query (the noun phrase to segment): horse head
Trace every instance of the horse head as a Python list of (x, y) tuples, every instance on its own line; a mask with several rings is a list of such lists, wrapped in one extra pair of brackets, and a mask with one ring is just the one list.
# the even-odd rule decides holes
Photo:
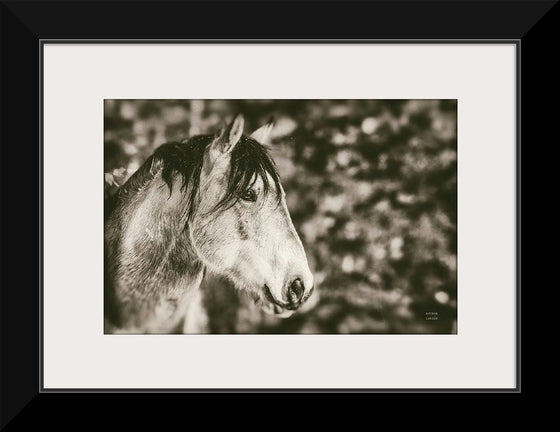
[(244, 118), (240, 115), (212, 137), (204, 152), (195, 207), (191, 212), (188, 229), (193, 249), (203, 264), (214, 273), (227, 277), (240, 289), (248, 293), (267, 312), (285, 317), (290, 315), (311, 296), (313, 288), (313, 277), (308, 265), (305, 252), (290, 216), (277, 170), (264, 145), (272, 128), (270, 123), (262, 127), (249, 136), (243, 135)]

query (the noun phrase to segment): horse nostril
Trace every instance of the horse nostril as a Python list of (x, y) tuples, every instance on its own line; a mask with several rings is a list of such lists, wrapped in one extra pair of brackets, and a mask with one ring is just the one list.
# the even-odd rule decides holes
[(296, 278), (291, 284), (288, 290), (288, 299), (290, 303), (295, 304), (293, 303), (298, 303), (302, 299), (304, 292), (304, 286), (301, 280), (302, 279)]

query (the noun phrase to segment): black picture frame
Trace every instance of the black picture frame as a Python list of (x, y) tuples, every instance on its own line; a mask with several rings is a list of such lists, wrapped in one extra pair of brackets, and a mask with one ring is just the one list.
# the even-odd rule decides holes
[[(559, 22), (556, 1), (405, 1), (377, 2), (308, 1), (293, 3), (273, 1), (139, 2), (0, 2), (2, 101), (2, 239), (1, 342), (1, 428), (12, 421), (24, 424), (45, 398), (41, 372), (42, 344), (42, 207), (42, 106), (41, 102), (42, 50), (45, 43), (162, 43), (214, 42), (233, 43), (254, 42), (271, 43), (350, 43), (515, 43), (517, 47), (518, 96), (517, 167), (517, 384), (515, 389), (342, 389), (264, 390), (250, 389), (220, 390), (226, 392), (298, 391), (310, 392), (521, 392), (521, 306), (526, 300), (521, 291), (521, 161), (532, 162), (520, 142), (531, 133), (530, 140), (545, 140), (555, 122), (551, 113), (543, 113), (539, 120), (522, 114), (539, 105), (539, 95), (546, 93), (551, 97), (558, 93), (553, 70), (547, 69), (549, 57), (539, 55), (539, 49), (546, 45), (559, 51), (554, 27)], [(202, 392), (211, 390), (122, 389), (118, 390), (84, 390), (86, 392)]]

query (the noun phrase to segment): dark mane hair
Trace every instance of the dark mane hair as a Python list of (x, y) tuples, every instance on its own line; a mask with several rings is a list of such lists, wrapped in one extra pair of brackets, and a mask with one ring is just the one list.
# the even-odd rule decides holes
[[(215, 135), (197, 135), (184, 142), (172, 142), (161, 145), (129, 179), (119, 190), (119, 201), (140, 190), (161, 170), (163, 179), (169, 188), (171, 195), (174, 175), (179, 174), (182, 179), (182, 190), (189, 193), (188, 199), (187, 223), (191, 220), (196, 210), (196, 200), (199, 190), (200, 177), (206, 149), (213, 141)], [(243, 193), (260, 177), (263, 182), (263, 188), (266, 196), (274, 186), (277, 199), (280, 203), (281, 195), (280, 178), (275, 164), (271, 158), (266, 147), (250, 137), (242, 136), (231, 152), (231, 166), (228, 178), (226, 194), (215, 207), (214, 211), (227, 209), (235, 204)], [(273, 185), (269, 182), (268, 174), (273, 179)]]

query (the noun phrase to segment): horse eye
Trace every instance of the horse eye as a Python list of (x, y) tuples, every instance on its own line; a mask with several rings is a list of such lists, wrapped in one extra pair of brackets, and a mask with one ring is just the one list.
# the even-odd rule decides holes
[(256, 192), (252, 189), (248, 189), (241, 197), (243, 200), (251, 202), (255, 202), (257, 198), (257, 196)]

